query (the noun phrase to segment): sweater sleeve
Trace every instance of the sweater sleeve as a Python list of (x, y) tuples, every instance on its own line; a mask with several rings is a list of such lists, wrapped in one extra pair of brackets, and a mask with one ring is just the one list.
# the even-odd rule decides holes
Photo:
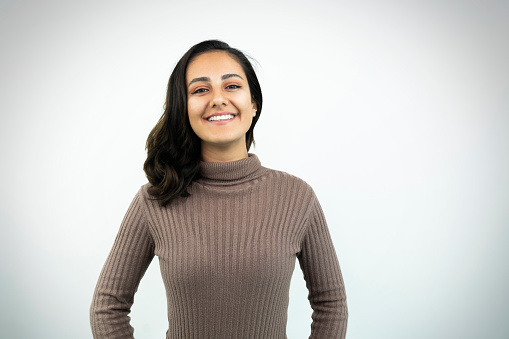
[(304, 275), (309, 293), (308, 297), (313, 311), (312, 315), (311, 334), (310, 339), (338, 339), (346, 337), (347, 321), (348, 315), (345, 289), (338, 261), (323, 212), (315, 196), (311, 206), (308, 229), (303, 240), (301, 251), (298, 255), (299, 263)]
[(141, 189), (131, 203), (122, 222), (112, 248), (100, 275), (94, 294), (90, 310), (90, 316), (92, 332), (95, 339), (133, 338), (134, 330), (130, 324), (129, 314), (134, 300), (134, 295), (143, 276), (154, 256), (154, 243), (149, 231), (147, 222), (143, 213)]

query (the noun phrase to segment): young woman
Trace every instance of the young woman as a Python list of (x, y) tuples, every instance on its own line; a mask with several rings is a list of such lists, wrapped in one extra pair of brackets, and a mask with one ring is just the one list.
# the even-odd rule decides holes
[(167, 296), (169, 328), (165, 338), (250, 338), (285, 338), (290, 284), (296, 257), (299, 261), (309, 292), (309, 299), (313, 312), (310, 338), (344, 338), (346, 334), (347, 312), (345, 291), (340, 269), (322, 210), (311, 188), (303, 181), (288, 174), (263, 167), (256, 155), (247, 153), (254, 140), (253, 130), (262, 110), (262, 93), (256, 74), (244, 54), (223, 42), (212, 40), (196, 44), (178, 62), (169, 81), (164, 113), (147, 140), (147, 158), (144, 167), (149, 183), (141, 187), (127, 211), (114, 244), (99, 278), (91, 307), (91, 324), (94, 338), (134, 338), (128, 315), (139, 283), (154, 255), (158, 256)]

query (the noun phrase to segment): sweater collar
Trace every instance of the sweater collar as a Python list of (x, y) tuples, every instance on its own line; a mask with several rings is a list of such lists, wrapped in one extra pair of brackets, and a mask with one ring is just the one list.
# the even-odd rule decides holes
[(256, 155), (249, 153), (247, 158), (230, 162), (201, 162), (200, 167), (200, 173), (202, 178), (210, 180), (226, 182), (241, 181), (255, 177), (257, 172), (261, 170), (262, 166), (260, 161)]

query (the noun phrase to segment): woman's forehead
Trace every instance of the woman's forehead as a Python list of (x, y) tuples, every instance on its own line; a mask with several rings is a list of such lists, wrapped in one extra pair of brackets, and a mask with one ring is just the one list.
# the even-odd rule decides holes
[(221, 76), (225, 74), (238, 74), (245, 79), (245, 75), (243, 69), (237, 60), (225, 51), (210, 51), (196, 56), (188, 65), (186, 72), (186, 80), (189, 82), (191, 78), (200, 77)]

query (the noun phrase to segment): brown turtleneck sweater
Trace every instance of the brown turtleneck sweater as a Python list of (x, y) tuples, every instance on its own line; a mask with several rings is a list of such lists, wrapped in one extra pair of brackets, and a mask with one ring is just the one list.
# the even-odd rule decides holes
[(91, 324), (94, 338), (133, 338), (133, 329), (130, 325), (128, 315), (139, 283), (154, 255), (158, 256), (167, 297), (169, 328), (165, 338), (272, 339), (286, 338), (286, 328), (290, 281), (297, 257), (309, 290), (308, 298), (313, 309), (311, 338), (322, 339), (345, 338), (347, 323), (346, 295), (339, 265), (322, 210), (311, 188), (303, 181), (291, 175), (262, 167), (256, 155), (251, 154), (248, 158), (228, 163), (201, 163), (201, 177), (190, 186), (190, 197), (176, 199), (166, 207), (161, 207), (158, 202), (149, 198), (146, 184), (142, 187), (133, 200), (125, 216), (116, 239), (99, 278), (91, 307)]

